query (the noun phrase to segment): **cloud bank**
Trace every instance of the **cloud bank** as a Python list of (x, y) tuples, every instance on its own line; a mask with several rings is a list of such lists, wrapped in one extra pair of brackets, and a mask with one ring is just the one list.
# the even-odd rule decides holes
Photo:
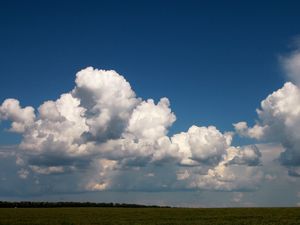
[[(19, 101), (15, 99), (6, 99), (0, 107), (0, 120), (8, 120), (12, 122), (9, 131), (19, 133), (23, 136), (21, 142), (17, 147), (1, 149), (1, 161), (9, 158), (14, 166), (17, 182), (36, 188), (17, 190), (23, 192), (47, 193), (110, 190), (182, 190), (201, 189), (226, 191), (241, 190), (255, 190), (264, 177), (261, 168), (261, 154), (257, 146), (232, 146), (233, 133), (227, 132), (223, 133), (213, 126), (203, 127), (193, 125), (187, 131), (169, 136), (168, 131), (177, 118), (171, 109), (169, 100), (165, 97), (156, 102), (152, 99), (144, 100), (138, 97), (124, 77), (112, 70), (100, 70), (89, 67), (77, 73), (73, 90), (63, 94), (57, 100), (44, 102), (36, 109), (30, 106), (22, 107)], [(292, 84), (286, 84), (285, 89), (275, 99), (266, 101), (260, 115), (265, 122), (249, 129), (245, 123), (236, 124), (237, 131), (247, 137), (251, 132), (253, 137), (261, 138), (271, 134), (271, 130), (281, 125), (288, 112), (279, 117), (283, 119), (277, 125), (272, 122), (272, 128), (267, 122), (275, 118), (273, 111), (274, 102), (280, 99), (282, 95), (297, 94), (299, 90)], [(282, 155), (282, 160), (290, 164), (289, 155), (298, 155), (297, 151), (293, 146)], [(298, 95), (289, 100), (288, 104), (299, 100)], [(298, 129), (292, 120), (290, 129)], [(9, 192), (11, 188), (7, 187), (5, 191)], [(294, 117), (298, 117), (295, 113), (293, 106)], [(300, 140), (294, 137), (290, 140)], [(269, 118), (272, 113), (273, 117)]]

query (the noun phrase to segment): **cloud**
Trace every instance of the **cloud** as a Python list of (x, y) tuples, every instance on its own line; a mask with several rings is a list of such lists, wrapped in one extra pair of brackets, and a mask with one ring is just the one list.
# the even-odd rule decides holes
[(233, 195), (232, 202), (235, 203), (240, 203), (242, 199), (244, 196), (244, 194), (240, 192), (235, 193)]
[(6, 99), (2, 104), (0, 107), (0, 121), (3, 120), (8, 120), (12, 121), (10, 131), (20, 133), (24, 132), (27, 127), (28, 127), (34, 122), (35, 118), (34, 109), (33, 107), (29, 107), (21, 108), (19, 101), (15, 99)]
[(300, 84), (300, 51), (299, 49), (300, 45), (300, 41), (298, 40), (296, 40), (296, 49), (290, 54), (284, 57), (281, 57), (281, 62), (284, 69), (289, 80), (290, 80), (298, 85)]
[(78, 72), (76, 76), (76, 86), (72, 92), (72, 96), (80, 101), (81, 106), (86, 110), (85, 115), (86, 123), (89, 129), (85, 134), (88, 139), (101, 141), (112, 138), (114, 139), (120, 137), (134, 109), (139, 104), (141, 100), (137, 98), (129, 83), (125, 79), (125, 78), (112, 70), (107, 71), (94, 69), (91, 66)]
[(235, 147), (231, 147), (227, 149), (227, 153), (225, 161), (227, 161), (228, 164), (237, 165), (243, 165), (254, 166), (258, 166), (260, 163), (261, 154), (258, 148), (254, 145), (249, 145), (251, 146)]
[[(178, 190), (186, 189), (237, 190), (253, 190), (263, 176), (260, 170), (260, 162), (261, 154), (255, 146), (236, 147), (231, 145), (233, 133), (227, 132), (223, 133), (213, 126), (204, 127), (193, 125), (187, 131), (169, 136), (168, 131), (177, 118), (171, 109), (169, 100), (165, 97), (160, 99), (157, 103), (152, 99), (145, 100), (138, 98), (125, 78), (114, 71), (99, 70), (89, 67), (78, 72), (76, 76), (75, 86), (71, 91), (64, 93), (56, 100), (46, 101), (35, 110), (29, 106), (22, 108), (18, 100), (12, 99), (5, 100), (0, 107), (0, 120), (9, 120), (13, 123), (10, 131), (22, 133), (22, 142), (14, 149), (15, 172), (18, 182), (31, 182), (34, 187), (33, 192), (66, 192), (71, 189), (75, 191), (126, 190)], [(248, 127), (243, 124), (242, 128), (246, 135)]]
[(237, 133), (242, 136), (256, 139), (267, 142), (280, 142), (284, 149), (279, 158), (281, 163), (289, 168), (289, 174), (292, 176), (300, 176), (300, 162), (300, 91), (299, 87), (300, 83), (300, 55), (299, 48), (287, 56), (280, 59), (282, 63), (287, 75), (293, 82), (286, 82), (283, 87), (269, 95), (267, 98), (262, 101), (259, 109), (257, 109), (258, 120), (253, 127), (249, 127), (246, 122), (241, 122), (233, 124)]
[(261, 139), (264, 134), (266, 128), (265, 126), (261, 126), (257, 124), (252, 127), (248, 127), (248, 126), (247, 122), (243, 122), (245, 121), (241, 122), (235, 123), (233, 125), (237, 133), (243, 137), (248, 137), (257, 139)]
[(261, 108), (257, 110), (259, 119), (257, 123), (254, 127), (248, 127), (246, 123), (242, 122), (235, 124), (235, 129), (240, 135), (269, 142), (280, 142), (285, 149), (285, 150), (280, 157), (281, 164), (292, 167), (296, 166), (300, 166), (300, 94), (300, 89), (295, 85), (289, 82), (287, 82), (283, 87), (270, 95), (261, 103)]
[(169, 107), (170, 105), (168, 98), (162, 98), (156, 105), (152, 99), (145, 101), (141, 102), (133, 111), (128, 122), (128, 125), (125, 132), (123, 136), (127, 137), (126, 136), (138, 139), (150, 139), (154, 140), (161, 137), (165, 136), (167, 133), (167, 128), (171, 126), (176, 119), (175, 115), (171, 111)]
[(217, 164), (221, 159), (226, 150), (231, 144), (231, 134), (223, 134), (213, 126), (203, 127), (191, 126), (187, 132), (176, 134), (172, 137), (172, 143), (177, 144), (181, 160), (181, 164), (186, 165), (196, 165), (200, 163)]
[(208, 169), (208, 171), (203, 175), (197, 176), (193, 175), (193, 179), (190, 184), (191, 187), (195, 187), (210, 190), (223, 190), (227, 191), (238, 190), (255, 190), (263, 178), (263, 172), (259, 166), (260, 162), (261, 154), (256, 146), (245, 146), (243, 147), (230, 147), (226, 149), (226, 154), (223, 155), (223, 159), (219, 162), (217, 166)]

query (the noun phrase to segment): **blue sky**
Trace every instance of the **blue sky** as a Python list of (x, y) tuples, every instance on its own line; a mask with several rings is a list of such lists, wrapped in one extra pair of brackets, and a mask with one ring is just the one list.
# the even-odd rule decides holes
[[(299, 31), (296, 21), (300, 19), (296, 4), (282, 2), (269, 4), (256, 2), (228, 2), (223, 1), (207, 3), (175, 1), (162, 3), (158, 1), (102, 1), (84, 3), (75, 1), (39, 3), (39, 1), (28, 3), (10, 1), (2, 4), (1, 11), (1, 78), (0, 83), (1, 101), (9, 96), (20, 99), (23, 103), (36, 106), (48, 99), (55, 99), (63, 92), (72, 88), (74, 81), (74, 76), (77, 71), (88, 66), (104, 69), (114, 69), (125, 76), (139, 96), (157, 99), (167, 95), (178, 118), (174, 127), (175, 131), (186, 129), (193, 123), (206, 125), (216, 124), (223, 130), (231, 130), (231, 123), (244, 119), (252, 119), (259, 101), (272, 91), (282, 85), (283, 79), (278, 63), (277, 55), (285, 52), (291, 40)], [(197, 99), (197, 104), (191, 104), (190, 99)]]
[[(291, 81), (297, 85), (295, 66), (288, 66), (297, 64), (299, 26), (300, 16), (299, 11), (300, 3), (293, 1), (262, 2), (220, 1), (201, 2), (196, 1), (27, 1), (9, 1), (1, 3), (0, 12), (0, 104), (8, 98), (19, 99), (21, 107), (32, 106), (36, 111), (46, 101), (59, 99), (61, 94), (75, 90), (74, 97), (83, 101), (79, 84), (75, 84), (76, 72), (91, 66), (98, 69), (117, 71), (116, 80), (120, 74), (128, 81), (136, 95), (144, 100), (151, 98), (157, 105), (162, 97), (167, 97), (171, 103), (169, 107), (162, 101), (162, 111), (167, 118), (161, 122), (166, 129), (164, 135), (168, 132), (169, 137), (188, 130), (193, 125), (206, 127), (212, 125), (225, 137), (226, 131), (237, 132), (230, 145), (257, 144), (259, 149), (275, 148), (281, 163), (271, 168), (282, 165), (282, 172), (296, 175), (285, 179), (295, 179), (299, 184), (298, 153), (295, 148), (289, 149), (283, 144), (287, 140), (291, 140), (293, 146), (297, 146), (298, 137), (281, 135), (275, 140), (269, 137), (279, 129), (269, 124), (267, 107), (263, 110), (265, 117), (260, 118), (255, 111), (269, 94), (283, 87), (285, 81)], [(21, 190), (24, 194), (19, 195), (20, 190), (10, 193), (4, 188), (0, 189), (0, 194), (6, 198), (50, 198), (55, 194), (63, 198), (68, 198), (66, 194), (61, 194), (69, 191), (75, 199), (84, 199), (81, 189), (71, 190), (66, 187), (58, 187), (52, 182), (67, 178), (75, 182), (83, 176), (62, 166), (55, 162), (69, 160), (68, 156), (61, 158), (47, 154), (42, 154), (34, 159), (27, 155), (21, 157), (24, 164), (17, 168), (9, 164), (1, 169), (11, 168), (9, 173), (0, 175), (3, 181), (10, 183), (7, 187), (25, 182), (28, 190)], [(214, 199), (215, 187), (200, 184), (196, 187), (190, 188), (189, 184), (182, 185), (169, 181), (168, 187), (160, 189), (157, 185), (152, 185), (157, 199), (161, 199), (160, 191), (175, 190), (172, 202), (168, 196), (163, 203), (177, 205), (176, 201), (181, 202), (180, 189), (192, 196), (196, 193), (211, 192), (198, 202), (214, 202), (223, 206), (243, 203), (240, 199), (248, 197), (244, 192), (253, 194), (258, 189), (257, 205), (296, 205), (292, 197), (275, 202), (259, 202), (266, 193), (270, 183), (260, 189), (256, 187), (247, 188), (231, 186)], [(33, 135), (34, 128), (27, 132), (27, 123), (15, 116), (9, 116), (2, 105), (2, 120), (0, 111), (0, 142), (4, 156), (10, 148), (12, 160), (23, 152), (20, 142), (29, 142), (28, 136)], [(131, 182), (138, 184), (133, 186), (119, 182), (120, 190), (133, 191), (133, 195), (145, 196), (145, 202), (161, 204), (142, 193), (146, 188), (138, 182), (153, 182), (143, 178)], [(154, 165), (147, 165), (143, 176), (156, 177), (155, 171), (161, 175), (154, 182), (158, 185), (163, 177), (172, 174), (172, 169), (162, 171)], [(140, 125), (134, 124), (123, 131), (111, 131), (127, 136), (134, 135), (141, 136)], [(82, 142), (89, 140), (98, 141), (110, 136), (95, 134), (101, 127), (95, 127)], [(196, 157), (208, 169), (216, 169), (215, 158)], [(11, 121), (21, 122), (25, 130), (16, 132), (8, 132)], [(192, 197), (185, 197), (184, 205), (197, 206)], [(85, 157), (77, 155), (78, 159), (72, 166), (88, 161)], [(20, 182), (17, 177), (9, 180), (10, 173), (24, 174)], [(250, 125), (234, 128), (232, 124), (244, 121)], [(298, 193), (293, 183), (283, 189), (292, 190), (292, 194)], [(111, 198), (115, 201), (130, 201), (118, 192), (119, 198)], [(40, 182), (43, 187), (34, 189), (32, 183)], [(166, 112), (170, 109), (176, 116), (176, 121), (172, 121), (172, 115)], [(185, 174), (184, 169), (175, 167), (174, 171)], [(87, 195), (102, 196), (102, 192), (92, 192)], [(44, 184), (47, 175), (51, 176), (51, 183)], [(258, 133), (252, 129), (256, 123), (261, 131)], [(284, 154), (280, 156), (278, 148), (283, 145)], [(294, 157), (296, 163), (289, 162), (288, 157)], [(134, 172), (129, 171), (125, 176), (132, 177)], [(288, 127), (285, 133), (296, 132)], [(239, 164), (245, 163), (245, 159), (240, 159)], [(99, 120), (90, 118), (93, 124)], [(214, 168), (207, 166), (213, 161)], [(37, 121), (41, 116), (36, 112)], [(264, 174), (272, 180), (272, 175)], [(43, 164), (46, 160), (48, 168)], [(50, 166), (55, 172), (48, 170)], [(115, 113), (115, 108), (109, 112)], [(231, 201), (236, 196), (237, 201)], [(254, 198), (248, 196), (249, 201)], [(145, 109), (141, 107), (139, 112)]]

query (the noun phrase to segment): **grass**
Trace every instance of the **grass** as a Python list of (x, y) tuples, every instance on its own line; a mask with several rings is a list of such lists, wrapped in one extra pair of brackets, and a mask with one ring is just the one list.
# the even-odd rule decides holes
[(243, 208), (221, 209), (198, 209), (176, 208), (2, 208), (0, 211), (0, 225), (76, 225), (94, 225), (98, 224), (109, 225), (113, 224), (116, 225), (136, 225), (140, 224), (147, 225), (161, 224), (168, 225), (174, 224), (181, 225), (204, 224), (210, 225), (221, 224), (254, 225), (281, 225), (300, 225), (300, 208)]

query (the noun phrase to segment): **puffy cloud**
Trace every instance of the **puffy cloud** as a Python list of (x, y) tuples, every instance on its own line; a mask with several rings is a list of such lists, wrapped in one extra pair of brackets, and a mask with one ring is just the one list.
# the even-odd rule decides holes
[(89, 128), (88, 132), (86, 132), (86, 137), (93, 140), (104, 141), (111, 138), (115, 139), (120, 137), (134, 109), (140, 101), (136, 96), (129, 83), (125, 79), (125, 78), (112, 70), (109, 71), (93, 69), (91, 66), (78, 72), (76, 76), (76, 86), (72, 92), (72, 95), (80, 100), (81, 106), (86, 109), (85, 115), (86, 119), (86, 123)]
[(208, 171), (201, 174), (193, 173), (192, 176), (187, 176), (192, 173), (184, 173), (184, 175), (179, 178), (186, 177), (190, 177), (189, 186), (191, 187), (204, 189), (211, 190), (223, 190), (227, 191), (238, 190), (252, 190), (256, 189), (259, 183), (263, 178), (263, 173), (259, 165), (260, 163), (261, 154), (256, 146), (245, 146), (243, 147), (231, 147), (227, 148), (225, 153), (221, 161), (215, 166), (208, 169)]
[(250, 145), (252, 146), (235, 147), (231, 147), (227, 149), (227, 154), (225, 160), (230, 164), (242, 165), (255, 166), (259, 165), (260, 163), (261, 154), (259, 150), (255, 145)]
[(254, 138), (259, 139), (264, 135), (264, 131), (266, 127), (258, 125), (257, 124), (252, 127), (248, 127), (248, 124), (245, 122), (240, 122), (233, 124), (233, 125), (235, 129), (241, 136), (246, 137)]
[(167, 128), (171, 126), (176, 119), (175, 115), (171, 112), (169, 100), (166, 98), (162, 98), (156, 106), (154, 102), (151, 98), (150, 100), (141, 102), (133, 111), (128, 123), (126, 130), (125, 136), (131, 136), (137, 139), (150, 139), (154, 140), (161, 137), (165, 136), (167, 133)]
[(286, 74), (290, 80), (294, 82), (298, 85), (300, 84), (300, 50), (298, 49), (296, 49), (289, 55), (285, 57), (281, 57), (281, 61), (284, 69), (285, 69)]
[(259, 140), (264, 140), (270, 142), (280, 142), (286, 150), (281, 155), (280, 159), (283, 164), (289, 166), (300, 166), (300, 89), (295, 85), (289, 82), (287, 82), (283, 87), (270, 95), (261, 103), (261, 109), (257, 109), (259, 120), (255, 126), (249, 128), (246, 123), (242, 122), (235, 124), (236, 131), (243, 136), (246, 136), (251, 138), (255, 138)]
[(15, 99), (6, 99), (2, 104), (0, 107), (0, 121), (3, 120), (8, 120), (12, 121), (10, 131), (15, 132), (21, 133), (24, 132), (27, 127), (31, 126), (35, 119), (34, 107), (28, 107), (30, 106), (23, 108), (21, 107), (19, 101)]
[(257, 108), (258, 120), (253, 127), (248, 127), (247, 122), (241, 122), (234, 124), (236, 132), (242, 136), (256, 139), (268, 142), (280, 142), (284, 149), (280, 156), (280, 162), (289, 168), (289, 174), (292, 176), (299, 176), (300, 160), (300, 91), (299, 87), (300, 83), (300, 53), (299, 49), (297, 49), (289, 55), (281, 58), (282, 65), (289, 79), (294, 83), (286, 82), (283, 87), (269, 95), (266, 99), (262, 101), (260, 109)]
[[(158, 190), (181, 189), (205, 189), (222, 190), (253, 189), (249, 183), (257, 179), (261, 154), (255, 146), (237, 147), (231, 146), (232, 134), (228, 132), (222, 133), (215, 126), (201, 127), (193, 125), (186, 131), (168, 137), (168, 130), (177, 118), (170, 108), (170, 101), (166, 98), (162, 98), (156, 103), (153, 99), (143, 100), (138, 98), (125, 78), (114, 71), (99, 70), (89, 67), (78, 72), (76, 76), (75, 87), (69, 92), (62, 94), (57, 100), (47, 101), (39, 106), (36, 116), (32, 107), (21, 108), (18, 100), (10, 99), (4, 101), (0, 109), (0, 119), (13, 121), (11, 131), (22, 133), (23, 137), (15, 155), (16, 171), (17, 177), (25, 182), (34, 182), (37, 192), (50, 191), (54, 192), (67, 191), (71, 184), (74, 191), (125, 190)], [(247, 133), (247, 124), (237, 125)]]
[(257, 167), (249, 167), (245, 165), (235, 166), (229, 166), (221, 162), (219, 165), (209, 170), (207, 174), (203, 176), (199, 176), (195, 178), (191, 184), (191, 188), (192, 187), (209, 190), (227, 191), (238, 190), (244, 191), (247, 190), (255, 190), (263, 178), (263, 172)]
[(186, 165), (195, 165), (200, 163), (215, 164), (220, 161), (222, 156), (231, 143), (231, 134), (223, 134), (213, 126), (203, 127), (191, 126), (187, 132), (176, 134), (172, 137), (172, 142), (178, 145), (179, 149), (179, 153), (181, 157), (181, 164)]

